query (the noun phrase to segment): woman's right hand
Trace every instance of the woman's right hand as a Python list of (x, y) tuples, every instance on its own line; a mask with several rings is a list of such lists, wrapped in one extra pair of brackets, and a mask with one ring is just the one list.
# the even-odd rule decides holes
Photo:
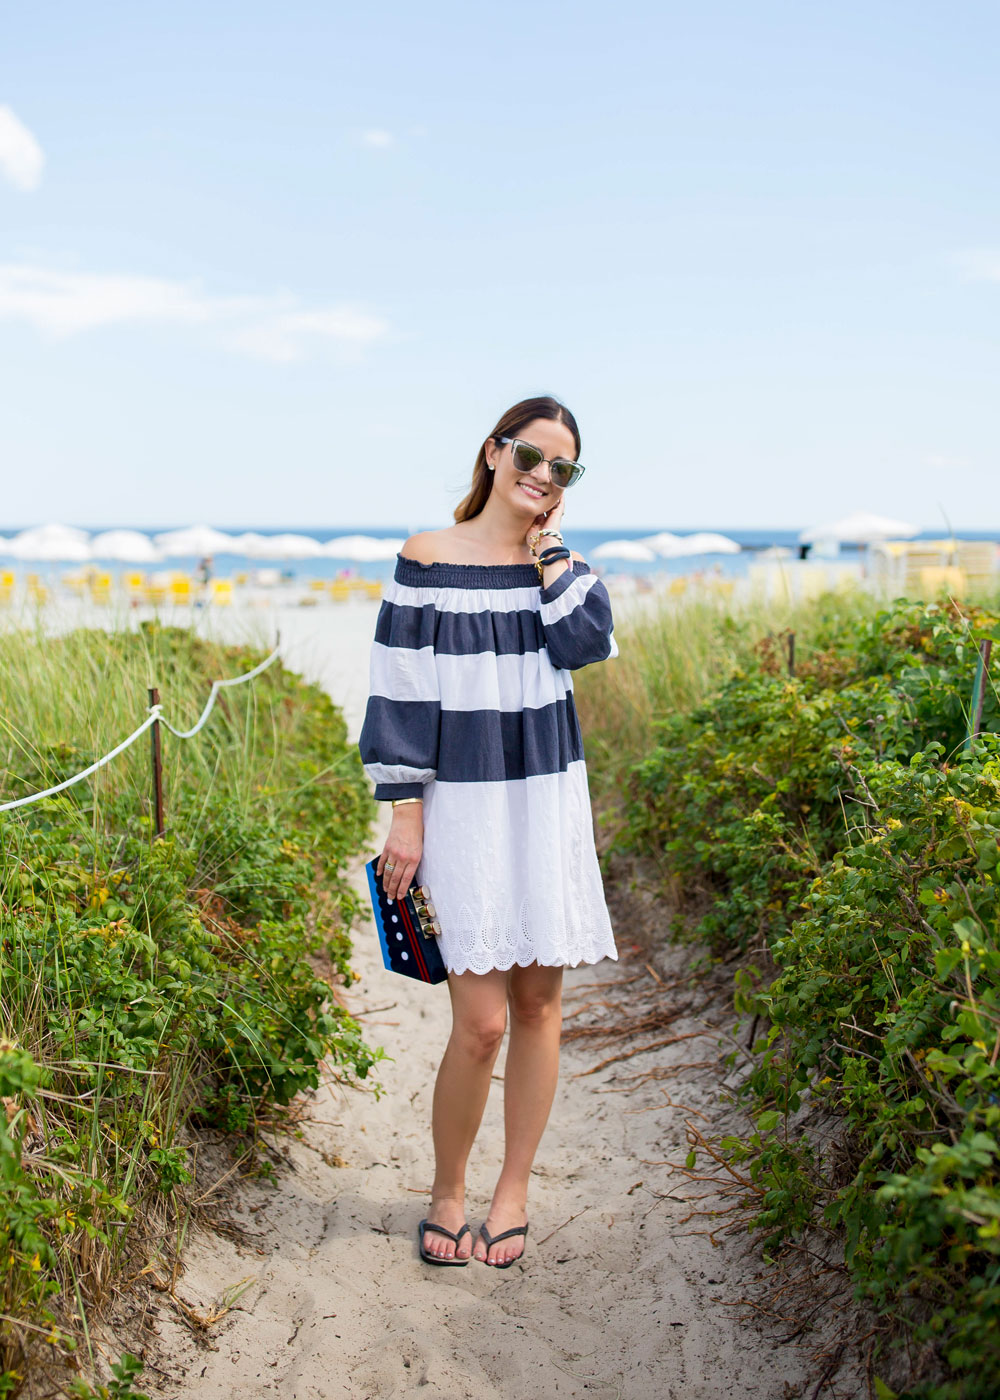
[[(376, 876), (382, 878), (384, 870), (383, 888), (388, 899), (395, 900), (408, 891), (421, 858), (423, 837), (423, 807), (421, 802), (413, 802), (393, 809), (392, 824), (383, 850), (376, 866)], [(386, 870), (387, 865), (392, 865), (394, 869)]]

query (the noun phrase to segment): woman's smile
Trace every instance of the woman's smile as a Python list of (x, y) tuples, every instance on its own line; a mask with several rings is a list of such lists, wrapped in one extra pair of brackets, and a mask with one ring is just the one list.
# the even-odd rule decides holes
[(534, 483), (523, 480), (516, 483), (523, 491), (534, 499), (539, 499), (546, 495), (548, 491)]

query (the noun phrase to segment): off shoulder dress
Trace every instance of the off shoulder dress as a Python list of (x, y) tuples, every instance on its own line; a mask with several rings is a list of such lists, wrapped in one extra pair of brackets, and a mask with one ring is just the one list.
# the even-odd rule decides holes
[(358, 749), (379, 801), (412, 796), (423, 798), (424, 839), (416, 881), (428, 887), (441, 924), (440, 947), (448, 971), (480, 973), (533, 963), (570, 966), (618, 957), (597, 859), (581, 731), (573, 697), (573, 670), (618, 655), (607, 588), (584, 561), (574, 559), (549, 587), (541, 588), (534, 565), (424, 564), (398, 554), (393, 578), (383, 592), (370, 659), (370, 691)]

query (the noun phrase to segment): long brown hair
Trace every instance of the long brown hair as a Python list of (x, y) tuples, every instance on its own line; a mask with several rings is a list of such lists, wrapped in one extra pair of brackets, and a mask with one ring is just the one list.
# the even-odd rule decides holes
[(495, 427), (480, 448), (474, 464), (472, 482), (469, 492), (454, 510), (455, 522), (470, 520), (481, 512), (491, 492), (494, 474), (489, 468), (486, 455), (486, 445), (491, 440), (502, 436), (515, 437), (531, 422), (541, 418), (563, 423), (572, 433), (575, 445), (575, 456), (579, 458), (581, 450), (580, 434), (575, 418), (569, 409), (550, 396), (542, 396), (521, 401), (510, 408), (501, 416)]

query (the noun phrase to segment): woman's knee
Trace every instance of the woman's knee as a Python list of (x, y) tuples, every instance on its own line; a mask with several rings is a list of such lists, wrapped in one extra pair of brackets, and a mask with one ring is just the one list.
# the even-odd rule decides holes
[(502, 1009), (498, 1012), (463, 1016), (457, 1019), (452, 1032), (460, 1041), (465, 1053), (479, 1060), (487, 1061), (495, 1057), (501, 1044), (506, 1027), (506, 1010)]
[(510, 1003), (511, 1016), (520, 1023), (528, 1025), (544, 1025), (561, 1020), (561, 987), (551, 988), (523, 988), (511, 990)]

